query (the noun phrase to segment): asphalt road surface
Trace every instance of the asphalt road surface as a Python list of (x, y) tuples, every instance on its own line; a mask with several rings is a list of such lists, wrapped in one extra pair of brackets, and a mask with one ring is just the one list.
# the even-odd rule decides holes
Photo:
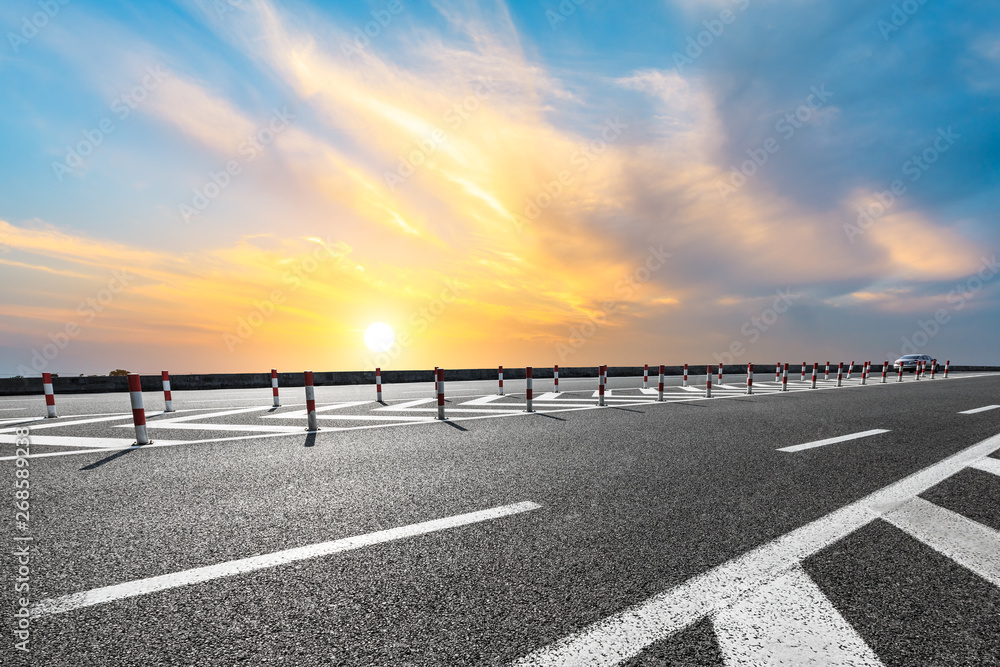
[[(507, 381), (503, 398), (489, 381), (447, 383), (447, 422), (436, 421), (432, 383), (384, 385), (385, 404), (375, 403), (374, 386), (317, 387), (319, 432), (306, 433), (303, 389), (282, 390), (282, 408), (272, 409), (270, 389), (173, 392), (174, 414), (162, 414), (162, 395), (145, 393), (151, 445), (135, 447), (127, 394), (56, 396), (59, 418), (45, 420), (42, 396), (0, 398), (0, 475), (14, 503), (19, 470), (31, 481), (27, 520), (8, 502), (3, 587), (6, 630), (0, 665), (764, 665), (769, 664), (1000, 665), (1000, 374), (965, 375), (881, 385), (877, 375), (861, 387), (857, 373), (839, 389), (831, 379), (812, 389), (793, 372), (787, 393), (768, 376), (756, 376), (754, 396), (744, 394), (744, 376), (730, 375), (705, 399), (703, 374), (685, 388), (671, 376), (663, 404), (635, 378), (611, 378), (605, 407), (596, 407), (596, 379), (563, 379), (557, 396), (549, 380), (535, 380), (534, 414), (526, 414), (523, 381)], [(28, 653), (15, 648), (20, 581), (30, 584)], [(30, 446), (18, 454), (17, 429), (28, 427)]]

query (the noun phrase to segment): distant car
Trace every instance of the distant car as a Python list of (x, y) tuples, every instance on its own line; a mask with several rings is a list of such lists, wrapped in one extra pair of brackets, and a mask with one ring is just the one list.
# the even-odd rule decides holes
[(918, 355), (905, 355), (894, 362), (894, 369), (898, 372), (901, 365), (904, 371), (915, 372), (918, 362), (925, 362), (928, 364), (934, 360), (930, 355), (922, 354)]

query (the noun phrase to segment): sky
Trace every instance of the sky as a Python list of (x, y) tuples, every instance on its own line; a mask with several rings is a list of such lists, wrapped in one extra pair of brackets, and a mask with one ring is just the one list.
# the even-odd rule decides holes
[(197, 0), (157, 1), (11, 0), (0, 4), (0, 284), (0, 375), (215, 372), (509, 367), (892, 360), (904, 353), (925, 353), (956, 364), (1000, 364), (1000, 264), (1000, 6), (995, 1), (725, 0), (480, 2)]

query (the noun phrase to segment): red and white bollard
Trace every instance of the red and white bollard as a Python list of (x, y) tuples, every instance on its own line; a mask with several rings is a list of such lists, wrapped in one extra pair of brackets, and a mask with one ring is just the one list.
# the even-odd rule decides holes
[(437, 398), (437, 420), (445, 420), (445, 405), (444, 384), (443, 369), (435, 367)]
[(914, 376), (915, 374), (914, 381), (918, 381), (920, 378), (922, 367), (922, 362), (918, 360), (915, 363)]
[(605, 406), (605, 378), (604, 371), (605, 367), (603, 365), (599, 367), (599, 371), (598, 406)]
[(801, 368), (800, 381), (803, 382), (805, 381), (806, 373), (806, 369), (807, 365), (805, 361), (802, 364)]
[(897, 383), (902, 382), (903, 382), (903, 378), (904, 366), (901, 362), (898, 367)]
[(161, 378), (163, 387), (165, 407), (164, 410), (165, 413), (174, 412), (172, 404), (172, 398), (169, 374), (169, 371), (161, 371)]
[(383, 402), (382, 389), (382, 379), (381, 372), (380, 368), (376, 368), (375, 371), (376, 388), (377, 402), (381, 403)]
[(887, 384), (887, 372), (888, 362), (884, 360), (881, 375), (881, 384)]
[(717, 374), (718, 381), (718, 385), (722, 386), (723, 382), (723, 365), (720, 361), (718, 368), (718, 376)]
[(142, 445), (150, 444), (147, 432), (140, 377), (138, 374), (128, 374), (127, 378), (130, 395), (130, 399), (136, 434), (136, 445)]
[(271, 369), (271, 385), (273, 397), (273, 407), (280, 407), (279, 391), (278, 384), (278, 375), (276, 369)]
[(843, 362), (839, 362), (837, 376), (837, 387), (841, 387), (843, 378)]
[(846, 377), (847, 380), (850, 380), (852, 375), (853, 370), (853, 366), (855, 362), (852, 360), (849, 365)]
[(931, 366), (930, 379), (935, 379), (935, 375), (937, 363), (936, 359), (935, 359), (931, 361)]
[(435, 397), (437, 393), (437, 374), (438, 368), (439, 367), (435, 366), (434, 369), (432, 376), (433, 382), (433, 390)]
[(812, 369), (811, 382), (811, 388), (813, 389), (817, 388), (818, 364), (819, 363), (815, 361)]
[(658, 390), (658, 395), (657, 402), (663, 402), (664, 398), (664, 384), (665, 366), (661, 364), (659, 367)]
[(781, 378), (781, 362), (779, 361), (776, 365), (776, 369), (775, 382), (776, 384), (780, 384)]
[(786, 392), (789, 390), (787, 385), (788, 379), (788, 363), (786, 362), (783, 367), (782, 382), (782, 386), (781, 391)]
[(829, 380), (830, 370), (830, 362), (828, 361), (826, 362), (824, 380)]
[(54, 392), (51, 375), (49, 372), (44, 372), (42, 377), (43, 381), (43, 387), (47, 411), (47, 418), (56, 418), (57, 416), (54, 398)]
[(313, 371), (304, 371), (304, 380), (307, 416), (307, 431), (314, 432), (319, 430), (315, 400), (314, 381)]
[(526, 412), (533, 412), (533, 367), (526, 367)]
[(712, 369), (711, 365), (708, 365), (706, 373), (706, 398), (712, 398)]
[(504, 393), (503, 382), (504, 381), (503, 374), (503, 366), (501, 365), (498, 369), (498, 395), (503, 397)]
[(553, 393), (559, 393), (559, 366), (555, 364), (554, 369), (554, 388)]
[(687, 388), (688, 384), (688, 364), (684, 364), (683, 371), (683, 375), (682, 386)]
[(749, 363), (747, 367), (746, 393), (746, 394), (751, 395), (753, 394), (753, 363)]
[(943, 378), (946, 379), (948, 378), (949, 367), (950, 365), (950, 360), (946, 360), (946, 364), (945, 365), (943, 374)]
[(863, 362), (861, 374), (861, 380), (860, 385), (866, 385), (868, 366), (868, 362)]
[(643, 383), (642, 388), (647, 390), (648, 386), (648, 364), (644, 364), (643, 377)]

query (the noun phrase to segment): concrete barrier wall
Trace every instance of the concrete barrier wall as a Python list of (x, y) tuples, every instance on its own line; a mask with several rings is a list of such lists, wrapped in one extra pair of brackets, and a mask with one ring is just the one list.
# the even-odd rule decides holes
[[(171, 375), (172, 391), (216, 389), (255, 388), (270, 389), (270, 372), (263, 373), (180, 375)], [(55, 394), (128, 392), (126, 377), (95, 376), (91, 377), (53, 377)], [(314, 381), (317, 386), (375, 384), (374, 371), (314, 372)], [(41, 377), (30, 378), (0, 378), (0, 396), (43, 394)], [(433, 370), (382, 371), (383, 383), (433, 382)], [(483, 369), (445, 369), (445, 381), (497, 380), (497, 368)], [(596, 377), (598, 367), (560, 367), (560, 378)], [(301, 387), (305, 384), (302, 372), (278, 373), (280, 387)], [(629, 367), (608, 367), (609, 377), (640, 377), (643, 370), (641, 366)], [(161, 377), (157, 374), (141, 376), (143, 392), (162, 391)], [(775, 374), (775, 364), (755, 365), (755, 379), (762, 382)], [(1000, 366), (962, 366), (952, 365), (951, 370), (957, 372), (974, 372), (1000, 371)], [(505, 380), (525, 379), (525, 368), (504, 368)], [(704, 378), (706, 365), (690, 365), (689, 378)], [(535, 367), (534, 378), (552, 378), (553, 367)], [(745, 373), (745, 365), (732, 365), (724, 367), (726, 374)], [(683, 374), (683, 366), (668, 366), (665, 370), (667, 375), (675, 376)], [(789, 378), (795, 378), (800, 371), (801, 365), (789, 364)], [(650, 365), (650, 382), (655, 382), (659, 367)], [(873, 364), (876, 375), (881, 373), (881, 364)], [(855, 364), (855, 376), (860, 372), (860, 365)], [(820, 374), (826, 366), (820, 365)], [(811, 374), (811, 364), (806, 371)]]

